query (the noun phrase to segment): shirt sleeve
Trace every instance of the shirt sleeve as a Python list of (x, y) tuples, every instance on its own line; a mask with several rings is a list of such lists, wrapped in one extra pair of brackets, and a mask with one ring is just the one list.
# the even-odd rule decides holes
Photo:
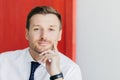
[(80, 69), (78, 65), (76, 66), (75, 66), (70, 70), (66, 76), (65, 78), (64, 76), (64, 80), (82, 80), (81, 70)]

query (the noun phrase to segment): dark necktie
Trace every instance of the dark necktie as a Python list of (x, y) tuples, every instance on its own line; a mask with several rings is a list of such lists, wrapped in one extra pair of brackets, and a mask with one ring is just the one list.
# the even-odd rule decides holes
[(37, 68), (40, 64), (37, 62), (31, 62), (31, 71), (30, 75), (29, 80), (34, 80), (34, 73)]

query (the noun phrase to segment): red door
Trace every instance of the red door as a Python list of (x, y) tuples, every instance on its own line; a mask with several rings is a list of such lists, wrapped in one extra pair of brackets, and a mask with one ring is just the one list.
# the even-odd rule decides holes
[(59, 44), (58, 49), (59, 47), (59, 50), (72, 59), (75, 60), (75, 45), (76, 47), (75, 40), (75, 15), (74, 17), (75, 11), (75, 0), (74, 1), (73, 3), (73, 0), (11, 0), (0, 0), (0, 52), (8, 51), (11, 50), (20, 49), (24, 48), (28, 46), (28, 44), (25, 38), (25, 27), (26, 17), (28, 13), (33, 7), (41, 5), (46, 5), (51, 6), (58, 10), (61, 14), (62, 16), (63, 28), (63, 32), (62, 39)]

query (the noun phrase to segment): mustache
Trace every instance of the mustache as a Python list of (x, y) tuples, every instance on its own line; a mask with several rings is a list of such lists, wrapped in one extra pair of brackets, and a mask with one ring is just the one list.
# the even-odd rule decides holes
[(39, 41), (40, 42), (52, 42), (50, 40), (41, 38)]

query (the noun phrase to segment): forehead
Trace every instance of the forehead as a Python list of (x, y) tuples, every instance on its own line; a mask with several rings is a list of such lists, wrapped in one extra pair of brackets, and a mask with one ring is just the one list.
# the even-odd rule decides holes
[(60, 22), (58, 18), (55, 14), (36, 14), (32, 16), (30, 20), (30, 25), (53, 25), (60, 26)]

